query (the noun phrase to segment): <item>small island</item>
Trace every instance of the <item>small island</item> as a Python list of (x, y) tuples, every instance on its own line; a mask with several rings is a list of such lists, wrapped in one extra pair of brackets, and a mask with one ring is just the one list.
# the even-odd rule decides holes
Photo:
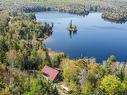
[[(126, 51), (127, 45), (126, 43), (127, 39), (127, 0), (0, 0), (0, 95), (127, 95), (127, 49)], [(121, 23), (126, 22), (125, 24), (106, 23), (104, 20), (115, 22)], [(83, 17), (90, 13), (88, 17), (85, 18)], [(103, 20), (101, 19), (100, 14), (102, 14)], [(67, 28), (66, 32), (64, 28)], [(65, 21), (71, 19), (67, 22)], [(49, 12), (42, 12), (47, 11)]]
[(76, 32), (77, 30), (77, 26), (76, 26), (72, 24), (72, 20), (71, 19), (69, 27), (67, 27), (67, 30), (71, 32)]

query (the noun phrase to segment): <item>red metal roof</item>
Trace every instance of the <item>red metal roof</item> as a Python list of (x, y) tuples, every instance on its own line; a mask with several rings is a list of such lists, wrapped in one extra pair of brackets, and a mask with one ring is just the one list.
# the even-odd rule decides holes
[(59, 71), (55, 69), (48, 66), (45, 66), (42, 70), (43, 73), (47, 75), (48, 75), (48, 79), (54, 81), (57, 76), (59, 72)]

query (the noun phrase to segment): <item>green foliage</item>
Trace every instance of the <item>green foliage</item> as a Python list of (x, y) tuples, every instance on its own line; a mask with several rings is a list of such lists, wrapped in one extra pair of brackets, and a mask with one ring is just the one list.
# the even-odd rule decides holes
[(109, 57), (107, 61), (110, 62), (115, 62), (117, 60), (116, 56), (113, 55)]
[(123, 7), (119, 8), (114, 8), (111, 10), (107, 12), (105, 12), (102, 14), (102, 18), (113, 21), (119, 23), (125, 23), (127, 20), (127, 9), (125, 8), (121, 8)]
[[(86, 15), (90, 12), (87, 11), (96, 11), (94, 12), (99, 11), (110, 10), (115, 7), (119, 8), (123, 7), (125, 9), (127, 6), (127, 2), (126, 4), (125, 0), (88, 0), (90, 1), (86, 0), (72, 0), (74, 1), (70, 0), (21, 0), (23, 1), (19, 0), (1, 0), (0, 10), (1, 9), (10, 9), (12, 8), (14, 10), (18, 10), (16, 9), (23, 11), (30, 12), (43, 11), (56, 10), (60, 11), (65, 12), (73, 13), (81, 15)], [(15, 15), (15, 13), (12, 14)], [(32, 18), (34, 17), (33, 15)]]
[(89, 82), (85, 82), (83, 85), (81, 95), (92, 95), (93, 91), (92, 90), (92, 86), (90, 82), (88, 81)]
[[(58, 92), (56, 87), (54, 87), (53, 83), (52, 83), (48, 81), (40, 74), (37, 72), (35, 75), (34, 72), (35, 70), (39, 70), (46, 65), (50, 65), (51, 64), (50, 60), (51, 60), (48, 54), (48, 52), (45, 46), (41, 41), (52, 33), (52, 29), (50, 25), (46, 23), (43, 24), (36, 22), (36, 18), (34, 14), (21, 13), (21, 12), (14, 11), (14, 12), (7, 13), (3, 15), (0, 14), (1, 15), (0, 22), (0, 64), (4, 64), (0, 66), (0, 95), (43, 95), (58, 95)], [(33, 77), (29, 71), (33, 71)], [(58, 57), (59, 59), (62, 57)]]
[(116, 62), (116, 58), (114, 62), (114, 58), (110, 57), (111, 59), (110, 64), (108, 60), (107, 59), (106, 63), (101, 64), (97, 64), (96, 62), (91, 59), (82, 59), (76, 60), (64, 59), (61, 66), (63, 71), (63, 80), (64, 82), (72, 91), (71, 95), (76, 95), (75, 93), (79, 93), (77, 95), (124, 95), (126, 93), (127, 89), (127, 81), (126, 83), (127, 78), (125, 77), (126, 75), (127, 65), (122, 63)]
[(63, 53), (51, 52), (50, 59), (51, 57), (51, 62), (53, 67), (59, 67), (60, 63), (61, 63), (62, 59), (66, 58), (65, 54)]
[(3, 11), (1, 12), (0, 13), (0, 17), (3, 17), (1, 18), (0, 19), (0, 32), (2, 32), (2, 33), (7, 29), (8, 23), (10, 19), (8, 14), (5, 10), (5, 12)]
[(122, 83), (121, 82), (117, 77), (112, 75), (107, 75), (109, 76), (105, 76), (102, 80), (100, 84), (100, 88), (109, 95), (124, 95), (125, 91), (126, 91), (125, 86), (125, 85), (126, 84)]
[[(34, 71), (42, 69), (45, 65), (49, 65), (53, 67), (59, 67), (61, 70), (60, 76), (59, 76), (64, 83), (69, 87), (71, 91), (70, 95), (124, 95), (127, 90), (127, 65), (126, 63), (124, 64), (116, 61), (116, 57), (114, 55), (110, 56), (106, 62), (106, 63), (101, 64), (97, 64), (95, 60), (89, 59), (84, 59), (72, 60), (66, 57), (64, 53), (60, 53), (52, 52), (47, 49), (43, 43), (43, 39), (50, 35), (52, 32), (52, 28), (49, 24), (45, 23), (42, 24), (37, 22), (34, 14), (21, 13), (17, 12), (12, 12), (14, 13), (7, 13), (3, 15), (1, 15), (0, 22), (0, 27), (2, 27), (0, 31), (0, 64), (4, 64), (0, 66), (0, 93), (1, 95), (5, 95), (4, 92), (7, 95), (11, 95), (13, 93), (16, 95), (43, 95), (54, 95), (58, 95), (57, 87), (54, 87), (53, 83), (48, 81), (44, 79), (42, 75)], [(30, 71), (32, 72), (32, 74), (27, 72)], [(20, 70), (21, 68), (22, 72)]]
[[(77, 77), (79, 73), (79, 69), (77, 65), (76, 67), (76, 62), (74, 61), (65, 59), (62, 63), (63, 75), (64, 81), (70, 88), (71, 89), (72, 89), (74, 95), (75, 95), (79, 94), (80, 90), (81, 89), (77, 89), (79, 88), (78, 77)], [(70, 68), (71, 66), (71, 70)]]
[[(58, 95), (57, 92), (56, 88), (54, 87), (52, 82), (47, 81), (39, 72), (35, 73), (38, 75), (35, 77), (34, 77), (25, 72), (21, 72), (20, 70), (12, 68), (7, 68), (3, 65), (0, 65), (0, 94), (3, 95), (43, 95), (41, 94), (46, 95)], [(10, 72), (9, 76), (8, 73), (8, 72)], [(57, 94), (54, 94), (55, 93)]]
[[(23, 69), (30, 70), (34, 69), (39, 69), (45, 65), (51, 64), (50, 63), (50, 58), (47, 56), (49, 56), (47, 52), (48, 52), (42, 42), (43, 39), (48, 36), (52, 33), (52, 30), (50, 25), (46, 23), (43, 24), (36, 22), (36, 18), (34, 14), (30, 14), (14, 11), (15, 12), (10, 12), (3, 15), (1, 15), (1, 17), (0, 22), (5, 22), (5, 23), (4, 27), (3, 24), (0, 23), (1, 27), (2, 31), (0, 34), (0, 62), (3, 63), (7, 64), (12, 67), (17, 67), (23, 70)], [(4, 18), (7, 17), (9, 18)]]

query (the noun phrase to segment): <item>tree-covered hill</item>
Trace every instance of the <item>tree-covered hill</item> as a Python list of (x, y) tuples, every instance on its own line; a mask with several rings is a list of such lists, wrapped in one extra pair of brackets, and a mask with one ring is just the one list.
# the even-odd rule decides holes
[(81, 8), (85, 9), (83, 8), (90, 10), (90, 8), (93, 8), (93, 11), (95, 7), (100, 7), (104, 8), (111, 7), (125, 6), (127, 5), (126, 2), (127, 4), (126, 0), (1, 0), (0, 3), (0, 8), (10, 8), (14, 7), (13, 8), (25, 6), (39, 6), (44, 7), (57, 8), (55, 7), (63, 9), (65, 8), (69, 9), (70, 8), (76, 8), (83, 9)]
[(6, 11), (1, 11), (0, 14), (0, 95), (58, 95), (56, 89), (52, 83), (53, 82), (48, 81), (45, 79), (40, 71), (45, 65), (54, 66), (58, 66), (60, 59), (64, 57), (64, 53), (56, 53), (51, 56), (49, 56), (49, 52), (48, 50), (43, 43), (43, 39), (49, 36), (52, 32), (52, 26), (46, 23), (42, 23), (36, 22), (36, 18), (34, 14), (30, 14), (26, 13), (11, 11), (10, 12)]

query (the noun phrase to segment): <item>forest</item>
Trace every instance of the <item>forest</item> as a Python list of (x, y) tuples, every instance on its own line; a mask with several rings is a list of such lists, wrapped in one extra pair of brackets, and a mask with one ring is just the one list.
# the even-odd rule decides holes
[(127, 13), (126, 15), (127, 9), (127, 4), (126, 0), (1, 0), (0, 3), (0, 10), (5, 9), (18, 10), (16, 9), (21, 10), (26, 12), (49, 11), (54, 11), (67, 12), (73, 14), (81, 15), (85, 16), (89, 14), (89, 12), (102, 12), (102, 18), (112, 21), (114, 21), (118, 22), (122, 20), (122, 21), (126, 22), (127, 18)]
[[(45, 23), (41, 24), (41, 23), (36, 22), (36, 18), (34, 14), (28, 14), (17, 12), (15, 12), (1, 11), (0, 16), (0, 65), (0, 94), (3, 95), (37, 95), (35, 94), (40, 95), (54, 95), (54, 93), (56, 93), (55, 88), (52, 83), (53, 82), (49, 82), (41, 75), (39, 71), (44, 65), (52, 65), (50, 61), (56, 61), (54, 60), (50, 60), (48, 53), (48, 51), (45, 46), (42, 42), (43, 39), (48, 36), (52, 33), (52, 28), (49, 24)], [(62, 55), (61, 53), (59, 54), (56, 53), (56, 57), (58, 55)]]
[[(53, 81), (49, 81), (44, 78), (41, 72), (42, 68), (47, 65), (53, 68), (60, 68), (61, 70), (58, 83), (63, 82), (70, 90), (70, 92), (64, 95), (127, 95), (127, 62), (117, 62), (117, 56), (112, 55), (101, 63), (97, 63), (95, 59), (88, 58), (76, 59), (72, 59), (68, 56), (62, 52), (54, 52), (50, 50), (44, 45), (43, 40), (51, 35), (53, 31), (53, 26), (45, 22), (41, 23), (36, 21), (36, 17), (34, 13), (26, 13), (20, 10), (17, 11), (9, 9), (5, 10), (4, 4), (6, 4), (6, 7), (14, 5), (12, 1), (19, 2), (24, 6), (27, 6), (19, 1), (21, 0), (1, 0), (0, 3), (1, 10), (0, 13), (0, 95), (61, 95), (59, 88), (55, 86)], [(82, 9), (77, 9), (77, 7), (81, 4), (82, 0), (75, 0), (73, 6), (69, 5), (68, 1), (63, 0), (61, 1), (65, 2), (64, 8), (68, 10), (68, 8), (76, 9), (76, 11), (79, 10), (84, 10), (84, 6), (84, 5), (79, 8), (83, 7)], [(105, 3), (103, 0), (92, 0), (93, 6), (100, 4), (99, 2)], [(32, 0), (32, 1), (36, 1), (38, 5), (41, 0)], [(29, 0), (25, 3), (29, 5)], [(54, 4), (54, 1), (48, 3)], [(48, 2), (50, 0), (42, 0)], [(118, 4), (123, 4), (122, 1)], [(4, 2), (9, 1), (8, 4)], [(112, 2), (118, 2), (112, 0)], [(90, 1), (86, 1), (87, 4)], [(59, 1), (58, 4), (57, 6), (59, 7)], [(15, 3), (16, 7), (18, 4)], [(91, 10), (96, 10), (92, 8)], [(76, 1), (79, 3), (75, 3)], [(107, 15), (109, 14), (104, 13)], [(108, 2), (110, 1), (105, 1)], [(125, 15), (126, 17), (126, 12)]]
[(53, 52), (47, 49), (43, 43), (43, 39), (50, 35), (51, 32), (52, 34), (52, 28), (50, 24), (36, 22), (36, 18), (34, 14), (29, 13), (15, 12), (1, 11), (0, 26), (0, 65), (0, 91), (1, 95), (17, 95), (17, 93), (20, 95), (58, 95), (60, 94), (57, 89), (57, 88), (53, 86), (53, 82), (45, 80), (45, 79), (41, 73), (40, 70), (46, 65), (53, 67), (61, 68), (62, 70), (59, 82), (64, 82), (71, 90), (72, 91), (68, 94), (71, 95), (125, 95), (126, 92), (127, 94), (127, 63), (123, 63), (117, 62), (117, 58), (113, 55), (109, 57), (106, 61), (100, 64), (95, 61), (97, 60), (89, 59), (71, 59), (63, 53), (58, 52)]

